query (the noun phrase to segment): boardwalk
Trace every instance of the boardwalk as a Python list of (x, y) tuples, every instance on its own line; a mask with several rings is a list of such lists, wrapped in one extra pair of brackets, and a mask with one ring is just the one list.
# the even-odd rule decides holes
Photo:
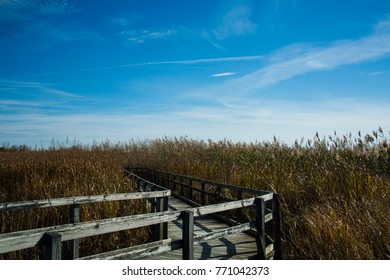
[[(205, 259), (212, 259), (216, 260), (221, 259), (252, 259), (256, 254), (257, 250), (255, 238), (244, 233), (239, 233), (195, 245), (194, 250), (194, 259), (202, 260)], [(210, 232), (227, 227), (228, 225), (221, 222), (214, 218), (207, 216), (196, 218), (194, 222), (194, 234), (198, 235)], [(142, 258), (148, 260), (177, 260), (182, 259), (182, 249), (174, 249), (171, 251)], [(182, 239), (181, 220), (169, 222), (168, 230), (168, 234), (172, 241), (176, 241)], [(176, 210), (184, 210), (192, 207), (176, 198), (172, 196), (169, 199), (169, 209), (173, 211)]]
[[(46, 259), (58, 260), (63, 258), (62, 243), (69, 242), (70, 250), (65, 257), (72, 259), (148, 259), (152, 260), (227, 259), (281, 259), (280, 205), (278, 195), (270, 192), (219, 183), (186, 176), (149, 169), (136, 169), (141, 176), (126, 170), (125, 174), (134, 182), (139, 192), (107, 194), (102, 195), (70, 197), (5, 203), (0, 203), (0, 211), (11, 211), (62, 206), (69, 206), (71, 223), (0, 234), (0, 254), (37, 247), (42, 247), (44, 253), (42, 257)], [(154, 234), (150, 242), (125, 248), (79, 257), (79, 239), (88, 237), (139, 228), (148, 226)], [(80, 221), (81, 204), (97, 203), (111, 201), (139, 200), (143, 200), (146, 212), (142, 214), (87, 221)], [(223, 196), (224, 192), (230, 196)], [(229, 222), (224, 224), (221, 220)], [(218, 213), (219, 219), (215, 218)]]

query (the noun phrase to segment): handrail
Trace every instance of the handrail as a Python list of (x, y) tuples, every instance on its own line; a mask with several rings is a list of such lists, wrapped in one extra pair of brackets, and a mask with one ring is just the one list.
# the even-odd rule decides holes
[(246, 188), (244, 187), (226, 184), (221, 183), (213, 181), (201, 179), (199, 178), (183, 175), (169, 172), (165, 172), (158, 170), (147, 168), (133, 168), (132, 170), (136, 172), (142, 170), (147, 170), (148, 172), (152, 172), (164, 174), (170, 176), (181, 178), (194, 181), (196, 182), (203, 183), (214, 186), (237, 191), (242, 191), (248, 193), (254, 194), (260, 196), (266, 194), (273, 193), (271, 192), (262, 190)]
[[(156, 213), (152, 213), (106, 219), (94, 221), (82, 222), (75, 224), (68, 224), (48, 227), (28, 230), (10, 233), (0, 234), (0, 253), (4, 253), (34, 247), (44, 243), (45, 233), (54, 232), (60, 234), (62, 241), (72, 240), (78, 238), (83, 238), (108, 233), (136, 228), (153, 225), (158, 223), (174, 221), (180, 218), (182, 211), (167, 211)], [(255, 198), (239, 201), (235, 201), (214, 205), (205, 206), (187, 209), (186, 211), (192, 212), (195, 217), (249, 206), (254, 204)]]
[[(264, 228), (249, 232), (257, 235), (260, 230), (263, 232), (261, 237), (258, 237), (258, 244), (262, 239), (262, 246), (273, 245), (274, 249), (274, 259), (281, 259), (281, 223), (279, 195), (275, 193), (268, 191), (253, 189), (230, 185), (220, 183), (193, 177), (147, 168), (132, 168), (133, 172), (144, 175), (151, 180), (167, 188), (172, 189), (172, 195), (194, 206), (206, 205), (206, 196), (212, 198), (211, 202), (220, 201), (243, 201), (244, 193), (251, 194), (258, 198), (261, 197), (263, 205), (261, 211), (256, 205), (256, 216), (262, 216), (261, 220)], [(233, 226), (237, 226), (248, 220), (249, 217), (245, 215), (242, 208), (238, 208), (233, 219), (229, 217), (213, 214), (217, 218)], [(233, 192), (229, 197), (224, 196), (222, 190), (227, 189)], [(192, 192), (197, 191), (200, 195), (196, 197)], [(207, 189), (211, 186), (213, 191)]]
[[(127, 170), (123, 170), (125, 174), (133, 178), (137, 185), (138, 189), (144, 191), (139, 193), (129, 193), (106, 195), (74, 197), (24, 202), (0, 203), (0, 211), (13, 211), (22, 209), (47, 207), (65, 205), (77, 205), (81, 203), (146, 198), (152, 201), (152, 213), (82, 222), (76, 219), (73, 223), (8, 233), (0, 234), (0, 254), (38, 246), (45, 246), (45, 257), (51, 259), (61, 259), (61, 241), (73, 241), (87, 237), (147, 226), (156, 226), (159, 234), (158, 241), (152, 242), (151, 245), (163, 244), (167, 247), (167, 242), (160, 242), (169, 239), (167, 233), (167, 223), (181, 219), (183, 223), (182, 230), (183, 238), (180, 245), (183, 249), (183, 259), (193, 259), (193, 244), (197, 243), (250, 229), (256, 227), (256, 241), (258, 248), (258, 258), (266, 258), (267, 254), (271, 252), (270, 246), (275, 249), (275, 256), (280, 257), (280, 240), (275, 240), (274, 244), (267, 242), (266, 224), (272, 222), (280, 223), (278, 200), (278, 196), (271, 192), (261, 191), (261, 195), (251, 198), (241, 199), (220, 203), (190, 208), (183, 211), (168, 211), (168, 197), (172, 191)], [(256, 206), (256, 221), (247, 223), (239, 224), (234, 227), (224, 229), (194, 237), (193, 226), (195, 217), (218, 213), (225, 211), (244, 208)], [(183, 177), (203, 183), (207, 182), (221, 187), (225, 185), (185, 176)], [(273, 212), (265, 206), (269, 202), (275, 204)], [(244, 191), (242, 187), (230, 186), (232, 190)], [(278, 233), (281, 229), (276, 225), (275, 229)], [(72, 257), (78, 259), (78, 251)], [(168, 177), (180, 175), (169, 173)], [(155, 172), (164, 172), (151, 170)]]
[(164, 191), (146, 192), (126, 193), (122, 193), (102, 195), (80, 196), (60, 198), (48, 199), (40, 200), (22, 201), (14, 202), (0, 203), (0, 212), (5, 211), (14, 211), (27, 209), (42, 208), (50, 207), (63, 206), (77, 204), (81, 204), (112, 201), (131, 200), (146, 198), (152, 198), (165, 197), (171, 195), (171, 190), (162, 190)]

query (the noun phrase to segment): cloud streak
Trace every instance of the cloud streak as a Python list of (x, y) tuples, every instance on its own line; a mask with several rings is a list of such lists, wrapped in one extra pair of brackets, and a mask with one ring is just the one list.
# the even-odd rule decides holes
[(313, 72), (324, 71), (330, 71), (342, 66), (363, 63), (377, 60), (386, 57), (390, 55), (390, 28), (386, 28), (390, 23), (390, 16), (387, 19), (378, 23), (371, 34), (356, 40), (349, 40), (337, 41), (322, 47), (317, 45), (296, 44), (285, 47), (264, 58), (264, 66), (252, 72), (240, 77), (223, 82), (223, 83), (192, 91), (189, 95), (203, 97), (211, 96), (215, 97), (217, 92), (223, 92), (223, 96), (240, 96), (257, 93), (263, 89), (274, 85), (297, 76)]
[(45, 83), (35, 82), (18, 81), (10, 80), (0, 80), (0, 90), (4, 89), (8, 92), (16, 92), (21, 91), (24, 95), (26, 92), (26, 90), (32, 91), (36, 91), (38, 93), (45, 93), (56, 96), (74, 99), (86, 99), (87, 97), (80, 95), (72, 93), (57, 89), (54, 85)]
[(146, 30), (140, 31), (132, 30), (122, 31), (120, 35), (124, 38), (131, 44), (142, 44), (146, 42), (147, 41), (152, 40), (163, 39), (172, 36), (178, 32), (174, 29), (168, 29), (170, 30), (162, 31), (152, 31)]
[(237, 73), (231, 72), (223, 72), (225, 73), (220, 73), (212, 75), (212, 77), (222, 77), (234, 75)]
[(210, 58), (202, 59), (180, 60), (163, 61), (141, 62), (143, 63), (126, 64), (107, 66), (88, 68), (72, 69), (60, 71), (43, 73), (31, 75), (28, 77), (36, 77), (52, 75), (67, 73), (86, 72), (93, 71), (100, 71), (117, 69), (134, 67), (160, 65), (192, 65), (199, 64), (216, 63), (233, 62), (248, 61), (261, 60), (265, 58), (262, 54), (257, 56), (240, 56), (232, 57)]
[(66, 15), (76, 13), (80, 11), (80, 7), (75, 1), (63, 0), (44, 0), (40, 1), (30, 0), (2, 0), (0, 3), (0, 20), (28, 20), (34, 18), (35, 16), (48, 15)]

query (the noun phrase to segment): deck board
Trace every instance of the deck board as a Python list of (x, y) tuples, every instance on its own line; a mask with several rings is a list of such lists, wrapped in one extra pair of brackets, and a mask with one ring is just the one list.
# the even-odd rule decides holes
[[(257, 249), (255, 238), (244, 233), (239, 233), (194, 245), (194, 259), (202, 260), (209, 259), (213, 260), (224, 259), (224, 260), (231, 259), (239, 260), (240, 259), (251, 259), (256, 255)], [(194, 221), (194, 235), (200, 235), (220, 229), (227, 228), (228, 225), (210, 216), (204, 216), (200, 217), (196, 217)], [(177, 249), (171, 251), (142, 258), (146, 260), (177, 260), (182, 259), (182, 249)], [(181, 221), (169, 222), (168, 229), (168, 235), (173, 241), (182, 240), (182, 233), (181, 229), (182, 225)], [(169, 200), (169, 210), (185, 210), (193, 207), (170, 195)]]

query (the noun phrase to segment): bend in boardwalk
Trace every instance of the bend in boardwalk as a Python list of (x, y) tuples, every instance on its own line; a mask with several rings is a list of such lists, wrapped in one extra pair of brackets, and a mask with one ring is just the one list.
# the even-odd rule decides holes
[[(232, 234), (225, 237), (212, 240), (194, 245), (194, 258), (199, 260), (212, 259), (248, 259), (255, 258), (257, 253), (256, 241), (254, 237), (244, 233), (240, 233), (236, 234)], [(228, 225), (210, 216), (195, 217), (194, 226), (194, 236), (199, 235), (228, 227)], [(149, 256), (141, 259), (148, 260), (182, 260), (182, 249), (171, 248), (173, 250), (166, 252)], [(172, 242), (182, 239), (182, 220), (175, 220), (177, 221), (170, 222), (168, 228), (168, 235)], [(193, 207), (172, 196), (169, 199), (169, 211), (191, 209)]]

